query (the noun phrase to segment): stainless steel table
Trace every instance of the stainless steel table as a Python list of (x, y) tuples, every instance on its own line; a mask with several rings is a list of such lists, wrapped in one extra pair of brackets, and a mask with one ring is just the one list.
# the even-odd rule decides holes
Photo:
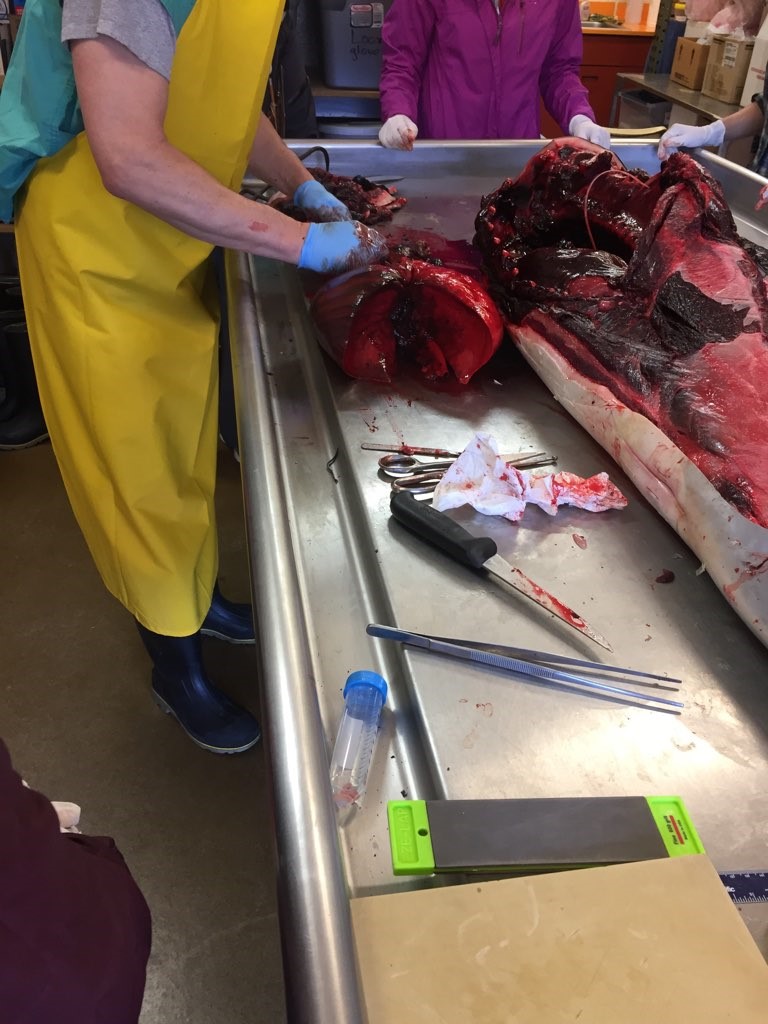
[(618, 73), (611, 110), (610, 125), (616, 124), (618, 100), (620, 92), (628, 85), (641, 88), (651, 93), (694, 112), (713, 121), (734, 113), (741, 109), (738, 104), (727, 104), (696, 91), (683, 87), (672, 81), (669, 74)]
[[(355, 969), (347, 898), (435, 882), (393, 878), (384, 808), (390, 798), (527, 797), (675, 793), (683, 796), (713, 862), (720, 870), (768, 867), (768, 729), (768, 653), (729, 608), (689, 551), (592, 439), (561, 411), (540, 382), (514, 357), (457, 391), (439, 391), (405, 380), (388, 388), (348, 379), (319, 351), (307, 316), (302, 281), (294, 268), (230, 253), (228, 266), (241, 452), (252, 579), (263, 658), (262, 699), (273, 784), (282, 933), (290, 1020), (310, 1024), (349, 1024), (365, 1019)], [(561, 466), (585, 476), (605, 469), (630, 500), (627, 510), (599, 515), (563, 508), (554, 520), (531, 508), (520, 525), (460, 512), (470, 529), (493, 534), (502, 554), (575, 608), (613, 642), (617, 662), (683, 677), (686, 709), (679, 717), (518, 682), (487, 671), (369, 639), (364, 626), (374, 620), (428, 632), (492, 640), (594, 657), (598, 650), (522, 599), (516, 599), (423, 545), (389, 519), (389, 487), (376, 477), (376, 457), (359, 446), (369, 440), (461, 448), (479, 429), (491, 432), (505, 450), (531, 446), (558, 454)], [(408, 202), (397, 223), (431, 228), (453, 238), (470, 237), (479, 197), (522, 168), (535, 144), (420, 144), (413, 154), (393, 153), (369, 144), (341, 143), (329, 146), (338, 173), (401, 174)], [(391, 694), (363, 812), (337, 833), (327, 782), (328, 753), (342, 709), (341, 688), (350, 670), (372, 666), (389, 679)], [(743, 233), (765, 243), (767, 234), (751, 207), (758, 177), (706, 153), (703, 158), (723, 181)], [(768, 908), (745, 908), (743, 916), (764, 952), (768, 952)], [(635, 144), (618, 147), (627, 166), (655, 169), (654, 146)], [(670, 586), (654, 582), (665, 567), (676, 575)], [(574, 544), (574, 533), (586, 537), (586, 550)]]

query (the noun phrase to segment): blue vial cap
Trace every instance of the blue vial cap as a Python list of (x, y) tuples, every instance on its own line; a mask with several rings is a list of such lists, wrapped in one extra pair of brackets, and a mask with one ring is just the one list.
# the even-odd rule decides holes
[(351, 689), (362, 686), (371, 686), (378, 690), (382, 696), (382, 701), (385, 702), (387, 694), (387, 684), (383, 677), (377, 673), (371, 670), (360, 670), (350, 674), (347, 679), (343, 693), (345, 699)]

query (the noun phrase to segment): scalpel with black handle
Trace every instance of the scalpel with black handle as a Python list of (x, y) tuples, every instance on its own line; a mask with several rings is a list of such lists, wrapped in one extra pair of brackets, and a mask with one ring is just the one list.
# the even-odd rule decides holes
[(495, 541), (489, 537), (475, 537), (447, 515), (416, 499), (407, 491), (394, 492), (390, 501), (390, 510), (395, 519), (414, 533), (442, 550), (456, 561), (472, 568), (484, 570), (530, 599), (607, 650), (612, 650), (607, 640), (589, 626), (581, 616), (531, 580), (520, 570), (512, 566), (498, 554)]

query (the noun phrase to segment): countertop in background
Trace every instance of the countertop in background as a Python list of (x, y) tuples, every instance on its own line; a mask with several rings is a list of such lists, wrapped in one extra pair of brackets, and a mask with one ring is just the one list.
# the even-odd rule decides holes
[(632, 36), (653, 37), (656, 31), (644, 25), (623, 25), (619, 27), (594, 27), (582, 26), (582, 32), (584, 35), (617, 36)]

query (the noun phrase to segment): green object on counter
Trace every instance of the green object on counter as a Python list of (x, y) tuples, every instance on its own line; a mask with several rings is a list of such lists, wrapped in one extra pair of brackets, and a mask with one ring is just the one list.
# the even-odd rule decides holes
[(430, 834), (426, 801), (390, 801), (387, 808), (393, 866), (395, 875), (429, 875), (435, 873), (435, 863)]
[(681, 799), (675, 796), (646, 797), (649, 808), (663, 840), (669, 856), (674, 857), (692, 854), (701, 854), (705, 852), (703, 845)]
[(394, 875), (421, 875), (446, 872), (526, 873), (615, 864), (704, 853), (704, 849), (682, 801), (678, 796), (416, 801), (394, 801), (387, 804)]

